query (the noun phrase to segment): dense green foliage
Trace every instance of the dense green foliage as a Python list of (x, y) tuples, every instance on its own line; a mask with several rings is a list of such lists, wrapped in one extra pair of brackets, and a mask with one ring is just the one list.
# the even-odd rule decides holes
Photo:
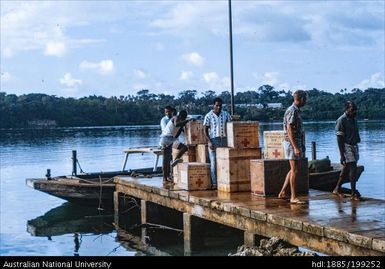
[[(40, 122), (49, 122), (61, 126), (97, 126), (143, 124), (158, 124), (160, 119), (163, 115), (163, 107), (170, 104), (178, 109), (185, 109), (191, 114), (205, 114), (210, 110), (213, 99), (217, 96), (214, 91), (206, 91), (199, 97), (196, 90), (187, 90), (179, 93), (178, 97), (162, 94), (153, 94), (146, 90), (141, 90), (135, 95), (115, 97), (91, 96), (78, 99), (59, 97), (33, 93), (19, 96), (0, 92), (0, 128), (28, 127)], [(305, 120), (336, 120), (344, 110), (343, 106), (346, 100), (351, 100), (357, 103), (359, 108), (359, 118), (376, 119), (385, 119), (385, 89), (370, 88), (364, 91), (353, 89), (351, 93), (343, 90), (339, 93), (334, 94), (314, 89), (308, 91), (309, 99), (307, 104), (303, 109), (302, 115)], [(285, 110), (292, 102), (291, 92), (277, 91), (269, 85), (260, 86), (256, 91), (238, 92), (235, 96), (235, 104), (261, 104), (264, 108), (252, 107), (236, 107), (236, 114), (240, 115), (242, 120), (258, 120), (262, 121), (281, 120)], [(219, 95), (224, 100), (224, 104), (230, 104), (230, 93), (226, 91)], [(267, 103), (282, 103), (282, 109), (274, 109), (268, 108)], [(225, 110), (231, 110), (229, 106), (225, 106)]]

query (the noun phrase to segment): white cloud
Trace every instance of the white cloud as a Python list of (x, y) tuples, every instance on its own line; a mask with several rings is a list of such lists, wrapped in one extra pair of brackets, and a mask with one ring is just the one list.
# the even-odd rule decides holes
[(163, 51), (164, 50), (164, 46), (163, 43), (160, 42), (156, 42), (154, 45), (155, 49), (158, 51)]
[[(185, 36), (194, 37), (198, 33), (201, 35), (208, 33), (218, 35), (222, 35), (226, 34), (228, 25), (227, 18), (227, 5), (225, 2), (207, 1), (200, 1), (196, 3), (192, 3), (187, 1), (183, 2), (176, 1), (164, 6), (162, 10), (155, 13), (149, 26), (156, 29), (158, 33), (170, 33), (179, 36)], [(157, 6), (158, 11), (161, 6)], [(160, 17), (159, 14), (163, 14)]]
[(147, 89), (149, 88), (147, 84), (139, 83), (137, 83), (132, 86), (134, 90), (140, 90)]
[(263, 74), (262, 82), (263, 84), (267, 84), (272, 86), (276, 86), (278, 83), (279, 82), (278, 77), (278, 72), (267, 72)]
[(11, 74), (7, 72), (2, 72), (1, 75), (1, 82), (5, 83), (6, 82), (10, 81), (12, 78)]
[(62, 42), (48, 42), (46, 45), (44, 54), (47, 55), (62, 57), (66, 52), (66, 45)]
[(217, 82), (219, 78), (218, 74), (215, 72), (209, 72), (211, 73), (207, 73), (203, 74), (203, 78), (206, 83), (211, 84), (209, 83)]
[(75, 86), (80, 85), (82, 84), (82, 80), (73, 78), (71, 74), (70, 73), (66, 73), (63, 78), (59, 79), (60, 83), (68, 87), (72, 88), (73, 87), (77, 87)]
[(114, 64), (112, 60), (108, 59), (107, 60), (103, 60), (99, 62), (94, 62), (82, 61), (79, 66), (80, 69), (83, 70), (93, 70), (103, 75), (111, 74), (114, 70)]
[(365, 79), (355, 86), (354, 88), (358, 88), (362, 90), (366, 90), (368, 88), (384, 88), (385, 86), (384, 78), (382, 76), (380, 72), (373, 74), (369, 79)]
[(144, 79), (148, 77), (149, 75), (144, 71), (140, 69), (135, 69), (134, 72), (135, 77), (139, 79)]
[(190, 53), (184, 54), (182, 55), (182, 59), (188, 63), (198, 66), (202, 66), (204, 62), (204, 58), (198, 53), (196, 52), (192, 52)]
[(203, 74), (203, 80), (208, 84), (211, 89), (219, 90), (223, 91), (224, 90), (228, 90), (230, 87), (230, 78), (225, 76), (226, 77), (220, 78), (219, 75), (215, 72), (211, 72)]
[(0, 24), (1, 38), (1, 54), (8, 58), (14, 56), (23, 51), (38, 50), (43, 52), (47, 55), (62, 56), (64, 51), (68, 51), (72, 48), (81, 47), (91, 43), (98, 43), (104, 41), (100, 39), (92, 39), (85, 37), (71, 37), (72, 29), (76, 27), (82, 27), (106, 20), (118, 20), (122, 18), (122, 13), (116, 5), (112, 7), (107, 3), (97, 3), (83, 1), (70, 3), (66, 2), (48, 1), (1, 1), (1, 20)]
[(189, 71), (182, 71), (179, 79), (182, 80), (190, 80), (193, 76), (193, 72)]
[(11, 48), (7, 47), (5, 48), (3, 48), (5, 49), (1, 51), (3, 56), (7, 58), (11, 58), (14, 54), (14, 53)]
[[(383, 47), (384, 38), (378, 38), (379, 31), (383, 33), (384, 17), (384, 8), (383, 1), (341, 1), (233, 1), (233, 33), (253, 42), (286, 42), (310, 44), (322, 47), (327, 46), (339, 47), (356, 46), (368, 47), (376, 44)], [(162, 33), (173, 34), (179, 37), (195, 38), (209, 34), (226, 38), (228, 34), (228, 8), (225, 1), (199, 1), (198, 3), (182, 2), (174, 1), (177, 3), (165, 5), (161, 12), (155, 13), (149, 26), (157, 30), (157, 34)]]
[(257, 79), (257, 84), (268, 85), (272, 86), (277, 90), (286, 90), (286, 91), (291, 89), (291, 84), (287, 82), (282, 82), (279, 77), (281, 77), (280, 76), (279, 72), (266, 72), (261, 76), (255, 73), (254, 72), (253, 77)]

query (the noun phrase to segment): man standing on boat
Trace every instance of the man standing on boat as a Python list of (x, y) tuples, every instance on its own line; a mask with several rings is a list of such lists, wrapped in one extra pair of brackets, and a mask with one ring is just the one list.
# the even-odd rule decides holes
[[(165, 148), (164, 147), (163, 156), (163, 161), (162, 165), (163, 169), (162, 168), (163, 174), (163, 181), (166, 182), (170, 177), (170, 163), (172, 159), (172, 147), (170, 146)], [(169, 105), (164, 108), (164, 112), (165, 116), (161, 119), (160, 123), (161, 131), (161, 138), (163, 133), (163, 132), (166, 127), (168, 122), (170, 121), (173, 116), (174, 112), (174, 108), (173, 108)]]
[(358, 193), (356, 190), (357, 164), (358, 159), (359, 161), (359, 153), (358, 144), (360, 141), (360, 136), (359, 136), (357, 120), (355, 118), (357, 114), (357, 108), (356, 104), (348, 100), (345, 105), (345, 110), (344, 114), (337, 119), (335, 128), (336, 132), (338, 145), (340, 154), (340, 160), (343, 167), (338, 181), (333, 193), (339, 196), (344, 196), (341, 192), (341, 183), (343, 179), (347, 176), (349, 176), (351, 187), (351, 199), (356, 201), (360, 200)]
[(176, 148), (179, 150), (177, 156), (171, 166), (174, 166), (181, 161), (181, 156), (188, 150), (187, 146), (177, 140), (184, 126), (188, 122), (193, 119), (187, 119), (187, 111), (181, 110), (177, 116), (172, 117), (162, 131), (160, 142), (160, 146), (161, 146), (164, 152), (163, 156), (163, 181), (164, 183), (173, 181), (170, 176), (171, 169), (170, 168), (170, 163), (172, 159), (172, 148)]
[(214, 101), (212, 110), (206, 114), (203, 123), (205, 127), (205, 134), (208, 140), (208, 147), (210, 162), (211, 184), (213, 189), (217, 189), (216, 164), (216, 147), (227, 147), (226, 126), (226, 122), (230, 121), (231, 117), (229, 113), (225, 111), (222, 111), (222, 104), (223, 102), (221, 98), (215, 98)]
[(285, 154), (285, 158), (289, 160), (290, 170), (287, 175), (285, 181), (281, 190), (278, 196), (280, 198), (285, 199), (287, 193), (286, 191), (290, 182), (290, 193), (291, 191), (290, 203), (299, 204), (304, 204), (304, 202), (299, 200), (296, 195), (295, 184), (298, 173), (299, 167), (299, 159), (305, 158), (305, 135), (303, 126), (303, 122), (300, 113), (300, 108), (306, 104), (307, 96), (305, 91), (301, 90), (298, 90), (293, 93), (294, 98), (294, 102), (286, 111), (284, 115), (283, 124), (284, 131), (285, 135), (285, 139), (283, 142), (284, 150)]

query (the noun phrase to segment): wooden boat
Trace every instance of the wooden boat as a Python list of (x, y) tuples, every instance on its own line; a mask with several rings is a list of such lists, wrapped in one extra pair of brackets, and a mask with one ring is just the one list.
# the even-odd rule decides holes
[[(342, 168), (341, 164), (334, 163), (334, 164), (330, 165), (332, 166), (332, 170), (324, 172), (316, 173), (309, 173), (309, 186), (310, 188), (324, 191), (333, 191), (337, 183)], [(364, 170), (364, 166), (359, 165), (357, 168), (357, 178), (356, 180), (357, 182), (361, 174)], [(344, 178), (342, 182), (343, 184), (346, 183), (350, 182), (348, 178)]]
[[(132, 148), (124, 151), (125, 153), (125, 159), (121, 170), (109, 172), (87, 173), (79, 173), (73, 172), (73, 175), (52, 177), (47, 173), (46, 178), (26, 178), (26, 184), (35, 189), (63, 199), (72, 202), (97, 206), (101, 209), (103, 205), (110, 206), (113, 204), (113, 193), (115, 190), (115, 185), (113, 182), (113, 177), (118, 175), (139, 176), (149, 177), (158, 176), (162, 173), (162, 168), (158, 166), (159, 157), (162, 155), (162, 151), (156, 147), (151, 147), (147, 148)], [(137, 169), (132, 169), (126, 170), (126, 166), (129, 155), (134, 154), (142, 154), (147, 153), (154, 154), (155, 163), (153, 167)], [(76, 153), (73, 159), (76, 166)]]

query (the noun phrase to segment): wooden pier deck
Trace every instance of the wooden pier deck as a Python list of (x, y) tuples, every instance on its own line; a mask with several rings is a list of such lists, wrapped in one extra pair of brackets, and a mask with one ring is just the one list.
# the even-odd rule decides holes
[[(186, 254), (194, 250), (193, 237), (199, 227), (192, 226), (192, 221), (195, 217), (243, 230), (245, 245), (255, 245), (255, 235), (270, 237), (277, 236), (294, 245), (331, 255), (342, 255), (346, 256), (361, 255), (370, 256), (368, 255), (385, 256), (385, 200), (366, 198), (362, 201), (352, 201), (348, 198), (340, 198), (329, 193), (314, 190), (310, 190), (309, 196), (301, 198), (308, 200), (308, 204), (302, 205), (291, 204), (283, 199), (259, 197), (246, 192), (240, 193), (225, 193), (214, 191), (187, 191), (164, 187), (161, 178), (136, 178), (121, 176), (115, 177), (116, 189), (114, 196), (114, 202), (115, 216), (119, 216), (119, 197), (126, 195), (141, 199), (141, 217), (142, 223), (146, 223), (148, 218), (146, 209), (149, 202), (179, 211), (183, 213), (184, 246)], [(114, 220), (119, 223), (119, 218)]]

